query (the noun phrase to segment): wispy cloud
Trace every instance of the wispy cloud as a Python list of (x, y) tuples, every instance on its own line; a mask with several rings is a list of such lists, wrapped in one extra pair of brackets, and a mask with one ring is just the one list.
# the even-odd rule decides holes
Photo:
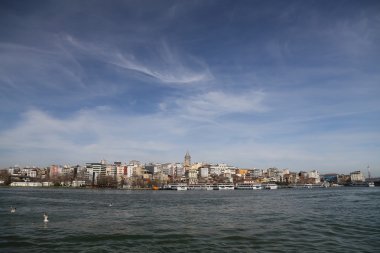
[(209, 120), (224, 115), (236, 114), (257, 113), (265, 112), (270, 109), (265, 104), (265, 93), (262, 91), (249, 90), (244, 92), (236, 93), (224, 91), (214, 91), (210, 91), (193, 96), (186, 96), (182, 98), (175, 99), (174, 102), (164, 102), (160, 104), (160, 107), (163, 112), (176, 113), (184, 118), (188, 118), (204, 120)]
[[(149, 153), (153, 158), (158, 158), (158, 154), (173, 148), (172, 142), (162, 140), (161, 135), (156, 133), (164, 130), (166, 137), (168, 137), (182, 133), (170, 126), (174, 124), (170, 119), (162, 120), (154, 117), (130, 116), (132, 117), (115, 114), (109, 107), (98, 107), (93, 109), (84, 109), (79, 111), (67, 118), (58, 118), (40, 110), (34, 109), (28, 111), (24, 113), (18, 125), (13, 128), (0, 132), (0, 137), (1, 149), (5, 148), (11, 152), (8, 157), (9, 161), (32, 162), (39, 164), (43, 161), (60, 162), (81, 162), (101, 159), (102, 157), (117, 160), (141, 158)], [(18, 150), (28, 151), (24, 158), (18, 157)], [(41, 156), (47, 156), (44, 160)], [(170, 136), (166, 135), (170, 132)]]
[(11, 88), (15, 88), (21, 90), (32, 90), (38, 88), (42, 88), (56, 90), (63, 90), (68, 88), (66, 87), (79, 88), (84, 86), (84, 85), (78, 73), (80, 71), (77, 66), (73, 66), (72, 61), (65, 56), (62, 52), (51, 50), (42, 49), (34, 47), (16, 44), (6, 43), (0, 43), (0, 54), (1, 58), (0, 63), (1, 75), (0, 80), (2, 80), (9, 84), (13, 84)]
[(187, 56), (184, 54), (175, 53), (173, 49), (164, 41), (147, 45), (145, 49), (148, 52), (154, 52), (150, 55), (145, 55), (144, 64), (136, 55), (129, 53), (122, 53), (120, 49), (109, 47), (106, 48), (90, 43), (83, 42), (76, 39), (69, 35), (64, 36), (68, 42), (76, 48), (84, 52), (94, 56), (99, 60), (119, 67), (128, 70), (136, 71), (137, 72), (150, 77), (162, 83), (173, 84), (186, 84), (209, 81), (213, 78), (211, 73), (206, 64), (193, 56)]
[[(298, 122), (299, 134), (294, 136), (294, 125), (274, 121), (270, 124), (237, 121), (226, 119), (218, 119), (216, 124), (209, 122), (200, 123), (197, 119), (183, 118), (181, 114), (187, 113), (184, 108), (176, 114), (170, 113), (165, 115), (161, 112), (144, 116), (121, 114), (106, 105), (90, 109), (82, 109), (66, 117), (57, 117), (40, 110), (32, 109), (24, 113), (18, 124), (11, 129), (0, 131), (0, 153), (3, 157), (2, 164), (8, 166), (15, 163), (45, 165), (52, 163), (81, 163), (103, 159), (127, 161), (133, 159), (138, 159), (144, 162), (154, 161), (159, 162), (181, 161), (186, 150), (190, 148), (194, 161), (225, 162), (239, 166), (264, 168), (270, 166), (287, 167), (297, 169), (311, 169), (315, 168), (328, 172), (332, 169), (350, 168), (355, 169), (366, 163), (372, 164), (377, 162), (375, 153), (380, 151), (376, 145), (380, 137), (375, 130), (370, 130), (365, 133), (354, 128), (343, 131), (339, 130), (333, 130), (326, 132), (303, 133), (304, 125)], [(242, 106), (242, 111), (251, 111), (251, 106)], [(369, 151), (366, 146), (373, 147)]]
[(145, 3), (129, 1), (106, 4), (96, 2), (71, 4), (62, 1), (58, 4), (5, 5), (0, 10), (1, 36), (0, 43), (0, 165), (15, 163), (86, 162), (105, 158), (110, 160), (175, 161), (182, 160), (184, 152), (189, 149), (196, 161), (225, 162), (247, 167), (336, 168), (360, 168), (361, 164), (379, 166), (379, 81), (379, 24), (378, 6), (371, 2), (326, 4), (295, 1), (263, 4), (234, 1), (221, 5), (216, 2), (204, 3), (204, 1)]

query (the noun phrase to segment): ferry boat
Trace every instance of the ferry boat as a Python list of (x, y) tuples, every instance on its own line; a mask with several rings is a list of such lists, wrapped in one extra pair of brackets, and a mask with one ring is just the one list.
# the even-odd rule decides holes
[(354, 182), (352, 183), (347, 185), (347, 186), (354, 187), (373, 187), (375, 186), (374, 182)]
[(239, 183), (241, 184), (237, 184), (236, 187), (237, 190), (260, 190), (262, 189), (262, 185), (261, 184), (257, 184), (243, 183)]
[(169, 187), (173, 190), (182, 191), (188, 190), (188, 188), (186, 184), (173, 184)]
[(213, 190), (213, 186), (209, 184), (192, 184), (187, 186), (188, 190)]
[(213, 185), (208, 184), (205, 186), (205, 190), (214, 190), (214, 189)]
[(235, 189), (233, 184), (217, 184), (217, 188), (215, 189), (220, 190), (233, 190)]
[(265, 184), (264, 187), (266, 189), (275, 190), (273, 189), (278, 189), (278, 185), (273, 183), (267, 183), (269, 184)]

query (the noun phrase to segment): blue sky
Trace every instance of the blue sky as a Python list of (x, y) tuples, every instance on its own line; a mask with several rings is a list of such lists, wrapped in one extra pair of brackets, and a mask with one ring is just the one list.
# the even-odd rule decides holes
[(0, 166), (21, 165), (77, 164), (104, 159), (111, 161), (127, 161), (135, 159), (145, 162), (181, 162), (188, 149), (194, 161), (223, 162), (242, 167), (257, 168), (277, 167), (290, 169), (295, 171), (317, 169), (323, 172), (349, 172), (355, 170), (365, 171), (369, 164), (373, 174), (380, 174), (380, 3), (376, 1), (0, 1)]

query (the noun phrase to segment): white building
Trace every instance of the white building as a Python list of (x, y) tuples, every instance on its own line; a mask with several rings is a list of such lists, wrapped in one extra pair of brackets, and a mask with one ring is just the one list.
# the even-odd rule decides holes
[(251, 176), (255, 178), (262, 177), (263, 175), (263, 171), (259, 169), (255, 169), (251, 170)]
[(350, 175), (351, 181), (354, 182), (364, 182), (365, 180), (364, 176), (361, 171), (354, 171), (356, 172), (351, 172)]
[(127, 166), (127, 176), (128, 178), (134, 176), (141, 176), (143, 173), (143, 169), (140, 164), (141, 163), (129, 163)]
[(107, 164), (106, 167), (106, 175), (109, 176), (115, 177), (117, 173), (117, 169), (115, 164)]
[(128, 167), (124, 164), (120, 164), (116, 166), (116, 177), (118, 182), (122, 181), (123, 179), (127, 179), (128, 177)]
[(189, 184), (197, 184), (198, 182), (198, 170), (191, 168), (188, 170), (188, 174)]
[(200, 168), (200, 177), (204, 178), (208, 178), (209, 176), (209, 168), (205, 167), (201, 167), (203, 168)]
[(176, 172), (176, 176), (178, 177), (181, 177), (185, 175), (185, 169), (183, 165), (179, 163), (176, 163), (176, 170), (175, 168)]
[(36, 169), (29, 169), (27, 172), (27, 176), (34, 178), (37, 177), (37, 173)]
[(210, 168), (209, 172), (211, 175), (215, 175), (228, 174), (232, 175), (232, 171), (234, 171), (235, 173), (236, 167), (227, 165), (228, 164), (222, 163), (221, 164), (211, 165)]
[(88, 174), (89, 180), (92, 181), (93, 181), (94, 178), (94, 183), (98, 181), (97, 180), (98, 176), (102, 175), (102, 176), (106, 175), (106, 165), (103, 163), (86, 163), (86, 167)]
[(18, 165), (14, 165), (16, 166), (13, 166), (8, 169), (8, 173), (12, 175), (15, 175), (19, 173), (20, 171), (20, 167)]
[(314, 183), (318, 184), (319, 182), (320, 184), (320, 175), (318, 171), (316, 170), (314, 170), (307, 173), (307, 175), (308, 178), (314, 179)]

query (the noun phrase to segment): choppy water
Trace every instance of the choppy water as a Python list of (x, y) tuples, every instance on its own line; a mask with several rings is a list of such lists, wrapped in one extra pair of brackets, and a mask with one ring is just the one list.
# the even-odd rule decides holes
[[(66, 189), (0, 188), (0, 252), (183, 252), (376, 252), (380, 251), (380, 187), (370, 188), (304, 189), (293, 189), (250, 191), (142, 191)], [(49, 213), (49, 223), (43, 224), (43, 212)], [(17, 208), (16, 213), (10, 213), (10, 205)], [(109, 203), (114, 203), (110, 208)]]

